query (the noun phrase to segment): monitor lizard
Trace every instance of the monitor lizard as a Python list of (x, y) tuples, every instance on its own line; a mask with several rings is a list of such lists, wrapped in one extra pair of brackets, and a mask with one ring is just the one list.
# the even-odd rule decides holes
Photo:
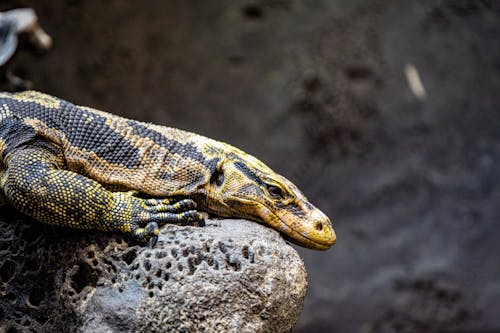
[(121, 231), (136, 240), (156, 242), (159, 232), (158, 225), (170, 223), (204, 226), (204, 212), (223, 217), (245, 218), (265, 224), (279, 231), (292, 242), (311, 249), (326, 250), (337, 240), (330, 219), (311, 203), (292, 182), (275, 172), (258, 159), (228, 144), (183, 130), (131, 120), (91, 108), (75, 105), (67, 101), (35, 91), (27, 91), (20, 93), (0, 93), (0, 203), (10, 203), (19, 211), (39, 221), (49, 224), (84, 229), (96, 229), (106, 231)]

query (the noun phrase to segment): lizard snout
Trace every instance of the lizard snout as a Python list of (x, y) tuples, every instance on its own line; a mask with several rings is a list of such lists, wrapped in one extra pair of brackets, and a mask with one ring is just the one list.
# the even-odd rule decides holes
[(311, 227), (309, 233), (306, 237), (320, 244), (325, 245), (329, 247), (336, 243), (336, 234), (331, 223), (330, 219), (319, 210), (315, 210), (311, 215)]

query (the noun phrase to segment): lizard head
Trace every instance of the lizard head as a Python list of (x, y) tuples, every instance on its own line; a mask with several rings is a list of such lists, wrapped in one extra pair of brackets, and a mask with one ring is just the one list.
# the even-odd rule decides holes
[(246, 218), (266, 224), (281, 232), (291, 241), (301, 246), (318, 250), (325, 250), (335, 243), (336, 236), (329, 218), (317, 208), (311, 204), (295, 185), (284, 177), (276, 173), (258, 159), (231, 146), (231, 152), (224, 154), (225, 158), (219, 160), (215, 169), (212, 173), (208, 189), (207, 207), (209, 211), (221, 216)]

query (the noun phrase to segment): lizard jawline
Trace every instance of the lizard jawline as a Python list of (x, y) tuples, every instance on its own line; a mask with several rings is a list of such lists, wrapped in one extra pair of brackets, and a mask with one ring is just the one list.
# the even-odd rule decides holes
[(252, 201), (244, 198), (238, 197), (239, 200), (249, 204), (258, 206), (258, 213), (254, 215), (258, 218), (257, 222), (262, 222), (281, 232), (285, 237), (285, 238), (293, 243), (303, 247), (319, 250), (326, 250), (330, 248), (331, 244), (322, 243), (311, 239), (300, 232), (294, 230), (282, 220), (279, 216), (272, 212), (270, 208), (263, 204), (259, 202)]

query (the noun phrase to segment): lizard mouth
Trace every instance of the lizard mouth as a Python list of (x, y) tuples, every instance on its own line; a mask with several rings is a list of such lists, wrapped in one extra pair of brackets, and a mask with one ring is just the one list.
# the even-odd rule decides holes
[(334, 243), (326, 241), (321, 241), (312, 239), (305, 235), (292, 229), (281, 220), (281, 224), (287, 226), (285, 227), (289, 229), (286, 231), (282, 231), (284, 238), (293, 243), (300, 246), (316, 250), (328, 250)]
[(306, 230), (302, 232), (294, 229), (268, 207), (265, 204), (246, 199), (240, 198), (239, 199), (257, 208), (252, 216), (257, 222), (263, 223), (281, 232), (285, 239), (297, 245), (316, 250), (327, 250), (336, 242), (336, 236), (330, 225), (327, 229), (322, 231), (327, 233), (327, 237), (311, 237), (310, 233), (314, 235), (318, 231), (310, 231)]

